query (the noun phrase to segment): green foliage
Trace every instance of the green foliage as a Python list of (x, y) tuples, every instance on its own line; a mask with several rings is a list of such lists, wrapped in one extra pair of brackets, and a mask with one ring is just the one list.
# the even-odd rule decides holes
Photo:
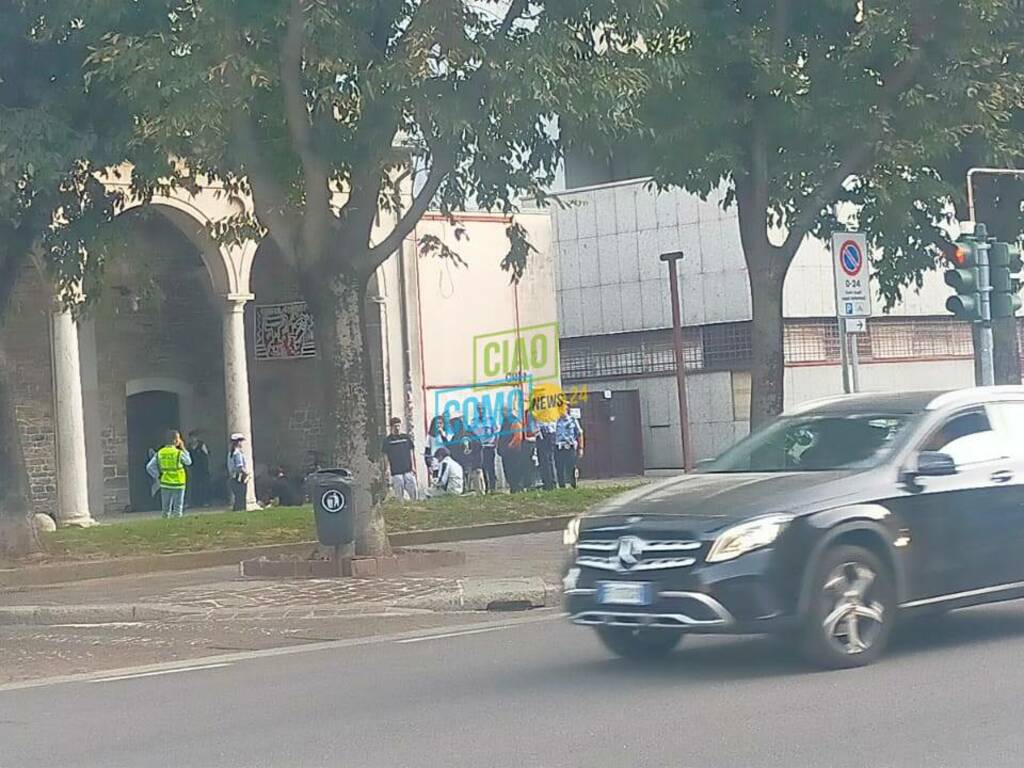
[(836, 227), (835, 204), (847, 202), (859, 210), (857, 225), (868, 233), (880, 256), (876, 264), (880, 289), (890, 304), (935, 261), (934, 244), (945, 239), (942, 227), (963, 195), (963, 176), (942, 167), (961, 154), (968, 140), (983, 145), (987, 163), (1011, 163), (1021, 159), (1024, 137), (1013, 121), (1021, 109), (1024, 84), (1020, 6), (1015, 0), (899, 0), (797, 2), (793, 0), (734, 0), (716, 3), (682, 0), (668, 5), (664, 22), (644, 36), (647, 51), (642, 56), (650, 82), (639, 118), (644, 127), (640, 135), (659, 184), (680, 186), (705, 196), (722, 181), (731, 186), (730, 202), (738, 202), (745, 217), (780, 233), (766, 253), (786, 265), (805, 234), (824, 238)]
[[(99, 41), (100, 32), (120, 17), (115, 3), (87, 3), (82, 0), (17, 0), (0, 8), (0, 241), (0, 265), (5, 289), (10, 289), (33, 248), (64, 285), (79, 284), (90, 266), (84, 244), (95, 239), (102, 226), (113, 216), (113, 200), (93, 177), (94, 170), (122, 161), (125, 114), (111, 108), (103, 93), (85, 93), (83, 66), (89, 47)], [(65, 226), (60, 231), (51, 228), (56, 216)], [(97, 248), (95, 261), (99, 259), (103, 248)]]
[[(633, 99), (640, 93), (640, 75), (612, 57), (598, 55), (599, 39), (589, 30), (599, 22), (621, 34), (634, 34), (638, 17), (656, 4), (631, 3), (628, 14), (616, 3), (437, 0), (353, 0), (343, 3), (304, 0), (182, 0), (170, 5), (159, 0), (138, 0), (120, 26), (112, 28), (89, 60), (90, 78), (111, 85), (137, 120), (130, 148), (149, 160), (136, 162), (139, 183), (154, 185), (161, 177), (187, 188), (203, 178), (225, 181), (231, 190), (253, 192), (257, 210), (240, 214), (215, 234), (226, 239), (265, 228), (295, 267), (327, 275), (350, 272), (364, 276), (391, 253), (429, 206), (449, 216), (470, 205), (511, 213), (522, 194), (542, 198), (561, 158), (561, 146), (551, 126), (562, 110), (580, 120), (613, 123), (631, 119)], [(398, 220), (383, 237), (373, 229), (379, 208)], [(349, 195), (341, 206), (325, 198), (328, 185)], [(524, 254), (514, 240), (508, 268), (514, 270)], [(161, 159), (170, 156), (185, 160), (173, 169)]]

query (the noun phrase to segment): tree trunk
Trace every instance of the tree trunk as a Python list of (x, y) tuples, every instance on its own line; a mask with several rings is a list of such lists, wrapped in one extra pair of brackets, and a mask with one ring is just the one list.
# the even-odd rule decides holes
[(749, 270), (752, 302), (752, 354), (750, 420), (751, 428), (755, 428), (781, 412), (784, 404), (784, 346), (783, 291), (786, 270), (769, 255), (760, 258), (748, 258), (748, 263), (767, 263), (767, 268)]
[(316, 323), (318, 375), (323, 395), (323, 407), (321, 415), (321, 449), (327, 466), (349, 468), (355, 476), (356, 530), (355, 553), (361, 555), (382, 555), (390, 552), (381, 505), (386, 490), (379, 448), (385, 427), (378, 423), (377, 392), (373, 382), (368, 344), (366, 296), (366, 280), (344, 275), (327, 284), (321, 283), (315, 299), (311, 303)]
[[(11, 370), (3, 350), (0, 348), (0, 555), (21, 556), (39, 550), (40, 544), (31, 518), (32, 512), (28, 497), (28, 479), (17, 421), (11, 383), (16, 372)], [(27, 260), (0, 253), (4, 262), (0, 271), (5, 276), (4, 283), (0, 288), (0, 327), (7, 308), (8, 300), (20, 275), (20, 268)]]

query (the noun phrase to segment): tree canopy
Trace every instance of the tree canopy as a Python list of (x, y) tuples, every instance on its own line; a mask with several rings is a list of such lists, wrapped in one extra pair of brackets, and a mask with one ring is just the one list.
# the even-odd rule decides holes
[(839, 226), (834, 215), (837, 203), (850, 203), (880, 257), (875, 265), (881, 294), (891, 302), (935, 262), (934, 244), (943, 240), (941, 227), (963, 187), (962, 179), (943, 176), (939, 168), (960, 153), (969, 138), (983, 146), (989, 163), (1010, 163), (1021, 156), (1024, 138), (1012, 120), (1024, 101), (1024, 68), (1020, 64), (1019, 8), (1016, 0), (826, 0), (809, 4), (790, 0), (735, 0), (715, 3), (683, 0), (666, 5), (663, 21), (644, 32), (642, 60), (648, 85), (639, 116), (638, 151), (646, 152), (657, 182), (705, 195), (720, 184), (728, 185), (727, 203), (737, 205), (744, 253), (751, 277), (755, 335), (752, 418), (755, 423), (782, 409), (782, 284), (798, 248), (807, 236), (825, 237)]
[[(658, 6), (650, 1), (410, 0), (139, 0), (126, 12), (125, 27), (113, 26), (88, 61), (91, 80), (113, 89), (137, 126), (129, 146), (137, 191), (143, 196), (164, 184), (190, 189), (203, 179), (221, 182), (229, 194), (245, 194), (254, 202), (213, 233), (223, 240), (270, 237), (291, 270), (315, 318), (322, 394), (321, 452), (331, 464), (351, 466), (362, 489), (383, 489), (376, 454), (383, 429), (370, 370), (365, 289), (377, 266), (399, 249), (428, 208), (452, 217), (468, 206), (513, 213), (521, 196), (543, 197), (561, 159), (561, 143), (552, 126), (558, 113), (584, 123), (630, 124), (643, 77), (616, 55), (602, 55), (610, 38), (635, 38), (641, 17)], [(515, 278), (522, 273), (531, 249), (523, 229), (513, 222), (503, 264)], [(357, 548), (366, 552), (386, 550), (382, 517), (357, 520)], [(373, 501), (365, 496), (358, 506), (370, 510)], [(421, 244), (438, 253), (437, 241)]]

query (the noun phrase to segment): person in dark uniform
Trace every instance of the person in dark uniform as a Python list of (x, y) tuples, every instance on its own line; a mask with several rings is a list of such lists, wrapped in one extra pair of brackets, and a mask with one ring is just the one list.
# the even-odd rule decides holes
[(193, 464), (189, 468), (189, 473), (187, 489), (187, 505), (192, 508), (199, 508), (206, 507), (209, 503), (211, 473), (210, 472), (210, 457), (208, 445), (201, 439), (197, 430), (189, 432), (188, 449)]

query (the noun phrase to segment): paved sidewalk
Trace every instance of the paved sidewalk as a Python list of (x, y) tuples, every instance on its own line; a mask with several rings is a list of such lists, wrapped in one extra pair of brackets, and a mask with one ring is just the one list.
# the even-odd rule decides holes
[(237, 567), (103, 579), (64, 585), (0, 590), (0, 624), (50, 624), (68, 622), (95, 623), (142, 620), (210, 620), (343, 616), (358, 613), (378, 613), (387, 609), (416, 610), (470, 610), (487, 608), (491, 603), (542, 606), (557, 602), (557, 588), (563, 556), (560, 533), (553, 532), (438, 546), (463, 551), (467, 557), (464, 565), (412, 575), (382, 579), (256, 580), (239, 577)]
[(505, 608), (558, 602), (557, 586), (563, 553), (559, 531), (438, 546), (465, 551), (467, 560), (463, 566), (397, 578), (316, 580), (252, 580), (239, 577), (237, 567), (100, 579), (63, 585), (0, 590), (0, 683), (210, 656), (225, 652), (255, 650), (417, 631), (443, 631), (448, 627), (495, 620), (495, 613), (480, 609), (499, 597)]

